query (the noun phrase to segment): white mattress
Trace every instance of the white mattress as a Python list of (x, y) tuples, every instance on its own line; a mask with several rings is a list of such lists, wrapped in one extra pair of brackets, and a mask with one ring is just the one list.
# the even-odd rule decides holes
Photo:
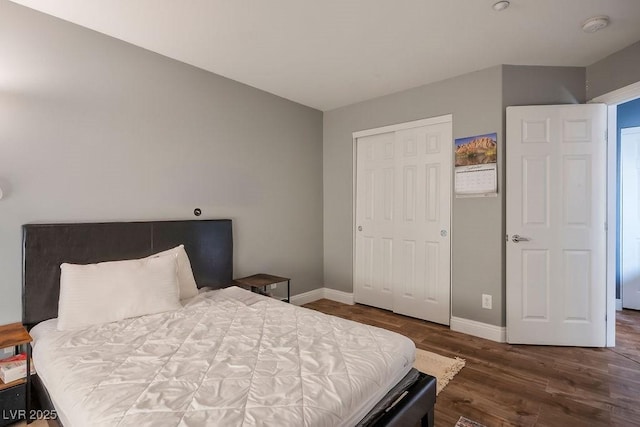
[(410, 370), (415, 358), (415, 347), (412, 341), (396, 333), (327, 315), (261, 296), (234, 287), (200, 294), (185, 304), (181, 310), (120, 321), (76, 331), (57, 331), (55, 319), (40, 324), (31, 330), (34, 340), (33, 361), (66, 427), (107, 426), (241, 426), (265, 425), (276, 426), (346, 426), (356, 424), (394, 384)]

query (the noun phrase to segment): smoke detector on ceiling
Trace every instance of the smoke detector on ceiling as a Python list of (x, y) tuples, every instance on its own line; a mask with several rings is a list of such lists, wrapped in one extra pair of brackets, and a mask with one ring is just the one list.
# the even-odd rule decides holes
[(583, 23), (582, 26), (583, 31), (587, 33), (593, 33), (608, 26), (610, 21), (609, 17), (603, 15), (601, 16), (597, 16), (590, 18)]
[(492, 6), (495, 11), (500, 11), (504, 10), (510, 6), (510, 2), (505, 0), (501, 1), (499, 1), (493, 4), (493, 6)]

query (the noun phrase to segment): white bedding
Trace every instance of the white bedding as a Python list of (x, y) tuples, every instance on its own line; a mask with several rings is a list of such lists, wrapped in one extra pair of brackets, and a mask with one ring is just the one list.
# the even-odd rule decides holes
[(415, 356), (415, 345), (407, 338), (389, 331), (326, 315), (232, 287), (200, 294), (192, 299), (180, 310), (139, 317), (74, 331), (57, 331), (54, 320), (41, 323), (30, 331), (34, 339), (33, 362), (66, 427), (107, 426), (249, 426), (258, 425), (281, 426), (346, 426), (356, 424), (394, 384), (411, 369)]

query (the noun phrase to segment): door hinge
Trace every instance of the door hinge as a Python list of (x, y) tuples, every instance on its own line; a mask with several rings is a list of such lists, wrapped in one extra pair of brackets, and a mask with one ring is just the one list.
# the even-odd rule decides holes
[(604, 134), (604, 138), (605, 142), (608, 142), (608, 130), (605, 129)]

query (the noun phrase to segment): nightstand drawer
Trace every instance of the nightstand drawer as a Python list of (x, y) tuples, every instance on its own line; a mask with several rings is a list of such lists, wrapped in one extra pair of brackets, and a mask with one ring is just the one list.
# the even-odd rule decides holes
[(26, 382), (0, 391), (0, 427), (8, 425), (20, 419), (24, 419), (26, 414), (25, 398), (26, 392)]

